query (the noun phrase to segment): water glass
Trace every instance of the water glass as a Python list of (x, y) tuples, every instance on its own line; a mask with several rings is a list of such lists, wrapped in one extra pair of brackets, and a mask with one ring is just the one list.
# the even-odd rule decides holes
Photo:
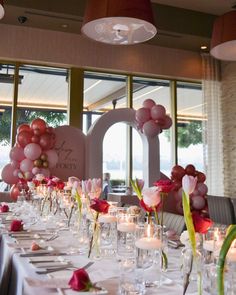
[(136, 263), (134, 259), (130, 258), (126, 259), (122, 259), (119, 264), (120, 270), (119, 293), (117, 294), (122, 295), (141, 295), (145, 294), (145, 282), (143, 278), (143, 269), (137, 268), (136, 267)]

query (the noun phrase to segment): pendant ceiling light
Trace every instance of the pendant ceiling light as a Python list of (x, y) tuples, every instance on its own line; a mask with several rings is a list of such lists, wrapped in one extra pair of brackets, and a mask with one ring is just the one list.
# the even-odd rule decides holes
[(3, 4), (3, 0), (0, 0), (0, 18), (1, 20), (4, 16), (5, 12)]
[(211, 42), (211, 52), (210, 50), (211, 55), (218, 59), (222, 60), (231, 61), (236, 61), (236, 11), (231, 11), (221, 16), (216, 19), (214, 24)]
[(103, 43), (123, 45), (135, 44), (147, 41), (155, 36), (157, 31), (154, 22), (150, 0), (89, 0), (85, 12), (84, 21), (82, 27), (82, 33), (89, 37), (89, 38)]

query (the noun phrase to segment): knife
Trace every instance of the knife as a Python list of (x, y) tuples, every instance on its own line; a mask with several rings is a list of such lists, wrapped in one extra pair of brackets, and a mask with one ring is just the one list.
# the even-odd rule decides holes
[(68, 253), (53, 253), (48, 252), (44, 253), (26, 253), (20, 254), (20, 257), (38, 257), (43, 256), (41, 257), (46, 256), (61, 256), (68, 255)]

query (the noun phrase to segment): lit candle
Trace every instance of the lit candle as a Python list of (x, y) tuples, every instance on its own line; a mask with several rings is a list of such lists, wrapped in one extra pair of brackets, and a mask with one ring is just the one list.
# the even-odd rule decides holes
[(149, 223), (146, 230), (146, 233), (147, 237), (140, 238), (140, 239), (135, 242), (135, 246), (138, 248), (146, 250), (157, 249), (159, 249), (162, 245), (161, 240), (155, 237), (153, 237), (154, 233), (154, 228)]
[(117, 230), (123, 232), (134, 232), (136, 228), (136, 227), (135, 223), (131, 222), (121, 222), (123, 223), (119, 223), (117, 226)]
[(116, 217), (109, 214), (102, 214), (104, 215), (100, 215), (99, 218), (99, 222), (104, 223), (115, 223), (117, 219), (116, 218)]

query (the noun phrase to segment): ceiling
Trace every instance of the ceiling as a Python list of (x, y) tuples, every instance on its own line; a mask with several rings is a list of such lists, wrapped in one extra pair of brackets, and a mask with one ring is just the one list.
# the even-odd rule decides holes
[[(200, 51), (200, 45), (206, 45), (209, 47), (213, 23), (216, 16), (231, 10), (231, 7), (236, 1), (230, 0), (177, 0), (152, 0), (153, 11), (158, 33), (155, 38), (147, 42), (149, 44), (195, 51)], [(69, 0), (65, 1), (51, 0), (5, 0), (5, 16), (0, 22), (1, 23), (45, 29), (81, 34), (81, 28), (86, 2), (86, 0)], [(22, 23), (18, 20), (19, 16), (24, 16), (28, 19)]]

